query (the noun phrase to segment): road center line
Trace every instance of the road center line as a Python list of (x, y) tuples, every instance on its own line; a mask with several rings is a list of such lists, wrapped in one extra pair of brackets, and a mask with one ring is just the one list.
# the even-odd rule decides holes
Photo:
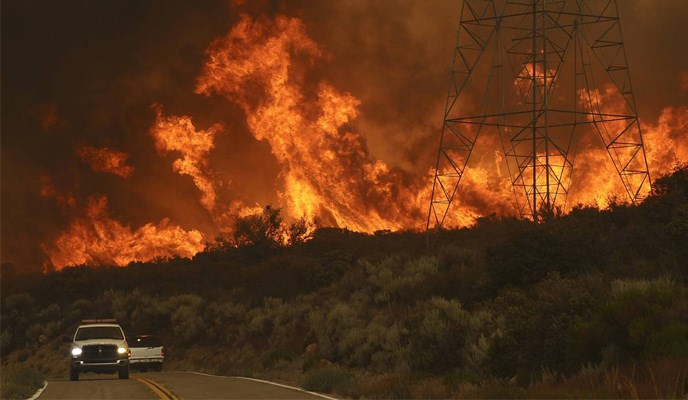
[(166, 388), (161, 384), (149, 379), (145, 378), (135, 377), (135, 379), (143, 383), (157, 395), (159, 396), (160, 400), (180, 400)]

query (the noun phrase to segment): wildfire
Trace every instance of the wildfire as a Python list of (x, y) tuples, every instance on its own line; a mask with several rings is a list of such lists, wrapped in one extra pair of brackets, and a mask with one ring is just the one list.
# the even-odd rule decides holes
[[(533, 77), (537, 87), (540, 91), (546, 82), (548, 88), (555, 84), (557, 70), (553, 68), (549, 68), (545, 69), (543, 63), (528, 62), (523, 65), (517, 77), (513, 82), (522, 96), (527, 96), (533, 88)], [(545, 70), (547, 73), (545, 76)]]
[(688, 130), (688, 106), (681, 106), (677, 107), (666, 107), (662, 112), (657, 123), (644, 125), (644, 137), (650, 171), (652, 176), (657, 176), (668, 172), (672, 166), (688, 160), (688, 141), (686, 137)]
[[(600, 142), (599, 135), (588, 131), (585, 139), (579, 146), (575, 164), (572, 191), (568, 204), (572, 206), (578, 204), (591, 204), (603, 207), (607, 205), (611, 199), (615, 201), (628, 201), (628, 197), (607, 152)], [(643, 123), (640, 127), (651, 177), (655, 177), (668, 173), (677, 163), (688, 161), (688, 145), (686, 138), (688, 131), (688, 105), (677, 107), (666, 107), (662, 112), (656, 124)], [(614, 114), (622, 114), (626, 106), (625, 100), (611, 86), (591, 91), (589, 99), (584, 99), (581, 92), (582, 101), (591, 103), (596, 112), (602, 112)], [(602, 134), (609, 138), (626, 128), (623, 121), (601, 122)]]
[(49, 258), (49, 265), (59, 268), (70, 265), (80, 265), (84, 264), (125, 266), (134, 261), (144, 261), (175, 256), (190, 257), (204, 249), (203, 236), (198, 230), (186, 230), (172, 224), (167, 218), (156, 224), (146, 224), (138, 229), (134, 229), (113, 219), (109, 216), (106, 197), (92, 197), (87, 200), (85, 215), (72, 221), (67, 229), (59, 235), (53, 243), (42, 246)]
[(215, 125), (206, 130), (197, 131), (194, 126), (190, 117), (186, 116), (164, 116), (160, 105), (153, 105), (156, 112), (156, 121), (150, 131), (156, 142), (156, 146), (159, 151), (173, 151), (181, 153), (182, 157), (175, 160), (173, 164), (174, 170), (180, 174), (191, 176), (196, 186), (202, 193), (201, 202), (206, 209), (213, 210), (216, 205), (216, 185), (206, 156), (214, 146), (214, 135), (223, 128), (220, 124)]
[(255, 21), (245, 16), (227, 35), (213, 42), (207, 51), (207, 59), (203, 73), (198, 79), (197, 92), (205, 95), (218, 94), (241, 106), (245, 113), (249, 128), (256, 139), (267, 141), (281, 168), (282, 189), (278, 192), (290, 217), (320, 218), (323, 223), (368, 232), (380, 229), (400, 229), (419, 226), (426, 199), (418, 196), (421, 186), (417, 183), (404, 183), (408, 177), (401, 171), (390, 168), (381, 160), (372, 160), (360, 134), (351, 130), (347, 125), (358, 113), (359, 101), (350, 94), (340, 92), (326, 82), (320, 82), (315, 89), (317, 95), (313, 98), (306, 98), (305, 71), (296, 56), (304, 57), (312, 63), (323, 55), (317, 44), (307, 35), (301, 20), (279, 16), (273, 21), (265, 20)]
[(106, 148), (97, 148), (89, 146), (78, 147), (76, 152), (80, 159), (89, 165), (93, 171), (100, 172), (111, 173), (125, 178), (130, 176), (135, 168), (127, 164), (128, 155), (123, 152)]
[[(395, 167), (370, 155), (363, 134), (352, 128), (362, 102), (354, 96), (310, 75), (311, 67), (327, 60), (325, 53), (307, 33), (302, 20), (281, 16), (272, 19), (243, 17), (225, 36), (215, 39), (208, 47), (202, 72), (197, 78), (195, 93), (207, 96), (218, 95), (241, 108), (253, 138), (267, 143), (280, 169), (274, 192), (287, 222), (304, 218), (311, 230), (313, 222), (367, 232), (379, 230), (424, 229), (429, 205), (433, 170), (430, 165), (414, 174)], [(162, 106), (155, 104), (155, 121), (148, 131), (162, 160), (173, 153), (172, 168), (179, 174), (190, 178), (200, 194), (198, 202), (207, 210), (215, 225), (213, 231), (186, 230), (167, 219), (135, 228), (109, 217), (106, 196), (93, 196), (86, 201), (85, 211), (52, 241), (42, 244), (51, 265), (56, 268), (78, 264), (119, 265), (171, 256), (189, 257), (204, 249), (203, 238), (231, 230), (234, 219), (262, 213), (265, 206), (258, 204), (248, 206), (227, 192), (231, 177), (223, 176), (213, 167), (210, 155), (215, 150), (215, 138), (225, 129), (219, 123), (203, 130), (196, 127), (191, 116), (165, 115)], [(517, 213), (506, 161), (497, 135), (480, 137), (466, 169), (445, 227), (467, 226), (487, 214), (512, 215)], [(604, 206), (610, 196), (624, 198), (624, 191), (599, 135), (587, 134), (579, 141), (567, 208), (580, 203)], [(653, 177), (666, 172), (678, 161), (688, 159), (688, 106), (666, 108), (657, 123), (642, 125), (649, 166)], [(106, 172), (128, 178), (135, 168), (127, 164), (127, 152), (86, 146), (77, 149), (77, 155), (96, 172)], [(66, 209), (77, 210), (78, 204), (73, 194), (62, 194), (48, 177), (42, 177), (41, 196), (54, 199)], [(623, 99), (614, 98), (604, 88), (592, 92), (591, 107), (611, 112), (619, 108)], [(544, 73), (531, 65), (525, 66), (519, 77), (527, 86), (533, 73), (537, 74), (538, 84), (544, 84)], [(547, 72), (548, 85), (555, 84), (555, 70)]]

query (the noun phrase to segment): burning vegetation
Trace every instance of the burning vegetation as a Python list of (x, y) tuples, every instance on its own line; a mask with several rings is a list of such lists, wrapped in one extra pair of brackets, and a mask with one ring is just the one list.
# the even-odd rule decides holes
[[(157, 153), (149, 157), (168, 170), (191, 180), (206, 219), (196, 224), (163, 215), (157, 222), (126, 223), (126, 214), (109, 215), (107, 194), (87, 193), (81, 202), (72, 195), (80, 185), (57, 187), (50, 173), (45, 173), (41, 196), (54, 199), (72, 220), (66, 223), (66, 228), (41, 242), (46, 255), (46, 267), (59, 269), (76, 264), (124, 266), (132, 262), (175, 256), (192, 257), (219, 234), (231, 238), (237, 219), (263, 213), (270, 197), (287, 222), (300, 222), (312, 232), (316, 224), (370, 233), (380, 230), (422, 230), (425, 226), (432, 182), (430, 161), (415, 170), (376, 157), (369, 149), (365, 134), (356, 123), (361, 114), (362, 100), (317, 73), (319, 67), (336, 60), (310, 36), (305, 21), (284, 15), (253, 17), (243, 14), (226, 35), (215, 38), (208, 46), (195, 85), (195, 94), (209, 101), (222, 101), (230, 115), (237, 106), (245, 119), (231, 126), (221, 122), (198, 122), (194, 116), (169, 113), (163, 101), (152, 105), (154, 120), (148, 131)], [(487, 214), (516, 215), (512, 190), (499, 145), (499, 137), (481, 136), (459, 187), (459, 195), (445, 227), (468, 226)], [(564, 214), (580, 203), (606, 206), (610, 198), (626, 199), (623, 187), (598, 136), (578, 137), (572, 188)], [(232, 183), (235, 178), (218, 163), (218, 141), (234, 141), (233, 132), (245, 124), (253, 139), (267, 146), (277, 168), (275, 179), (264, 183), (270, 192), (260, 200), (234, 190)], [(657, 122), (642, 124), (648, 162), (653, 176), (665, 173), (678, 162), (688, 159), (687, 106), (666, 107)], [(112, 174), (130, 181), (144, 170), (128, 157), (127, 149), (86, 145), (76, 149), (76, 156), (95, 173)], [(54, 106), (40, 124), (46, 129), (64, 125)], [(596, 102), (613, 111), (616, 99), (606, 98), (604, 88), (598, 89)], [(426, 138), (434, 143), (439, 129), (427, 132)], [(525, 68), (524, 77), (532, 72)]]

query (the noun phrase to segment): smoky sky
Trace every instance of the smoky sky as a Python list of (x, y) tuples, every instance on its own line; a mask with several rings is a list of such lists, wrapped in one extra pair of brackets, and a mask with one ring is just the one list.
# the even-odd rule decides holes
[[(280, 171), (267, 143), (255, 140), (247, 128), (241, 109), (221, 97), (195, 95), (196, 78), (202, 70), (206, 49), (214, 38), (224, 35), (239, 19), (241, 13), (271, 16), (282, 14), (302, 19), (308, 33), (327, 55), (314, 66), (311, 79), (325, 79), (342, 92), (349, 92), (361, 101), (359, 117), (351, 124), (365, 137), (371, 156), (420, 176), (434, 164), (462, 0), (424, 0), (251, 1), (235, 3), (230, 1), (110, 0), (15, 0), (2, 2), (2, 51), (1, 259), (27, 269), (40, 269), (45, 257), (39, 245), (61, 231), (76, 212), (40, 195), (43, 180), (47, 176), (56, 188), (82, 204), (89, 195), (107, 195), (112, 216), (133, 226), (168, 218), (185, 228), (213, 232), (212, 219), (199, 203), (192, 181), (169, 168), (175, 155), (157, 154), (149, 130), (156, 117), (151, 105), (160, 104), (168, 114), (193, 116), (195, 126), (203, 130), (219, 122), (223, 127), (211, 156), (216, 171), (226, 177), (231, 196), (248, 204), (271, 204), (277, 200), (274, 185)], [(641, 120), (655, 121), (665, 106), (688, 105), (688, 93), (681, 89), (680, 76), (687, 71), (688, 3), (684, 0), (618, 0), (626, 51)], [(94, 173), (75, 153), (81, 146), (106, 147), (127, 153), (134, 171), (128, 179), (112, 174)]]

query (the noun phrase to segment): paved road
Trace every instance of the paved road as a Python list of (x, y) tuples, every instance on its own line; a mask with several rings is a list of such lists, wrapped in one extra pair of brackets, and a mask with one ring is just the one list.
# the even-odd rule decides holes
[(183, 399), (315, 399), (324, 400), (322, 397), (302, 391), (255, 381), (241, 378), (213, 376), (186, 372), (132, 373), (130, 380), (119, 380), (116, 375), (81, 374), (80, 381), (72, 382), (67, 379), (57, 380), (49, 380), (47, 389), (40, 395), (39, 400), (60, 399), (162, 399), (170, 400)]
[(146, 385), (135, 379), (123, 380), (119, 380), (116, 374), (111, 375), (101, 374), (82, 374), (79, 381), (70, 381), (67, 377), (60, 380), (48, 380), (48, 386), (39, 397), (39, 400), (56, 399), (130, 399), (134, 400), (141, 399), (154, 399), (159, 398)]

